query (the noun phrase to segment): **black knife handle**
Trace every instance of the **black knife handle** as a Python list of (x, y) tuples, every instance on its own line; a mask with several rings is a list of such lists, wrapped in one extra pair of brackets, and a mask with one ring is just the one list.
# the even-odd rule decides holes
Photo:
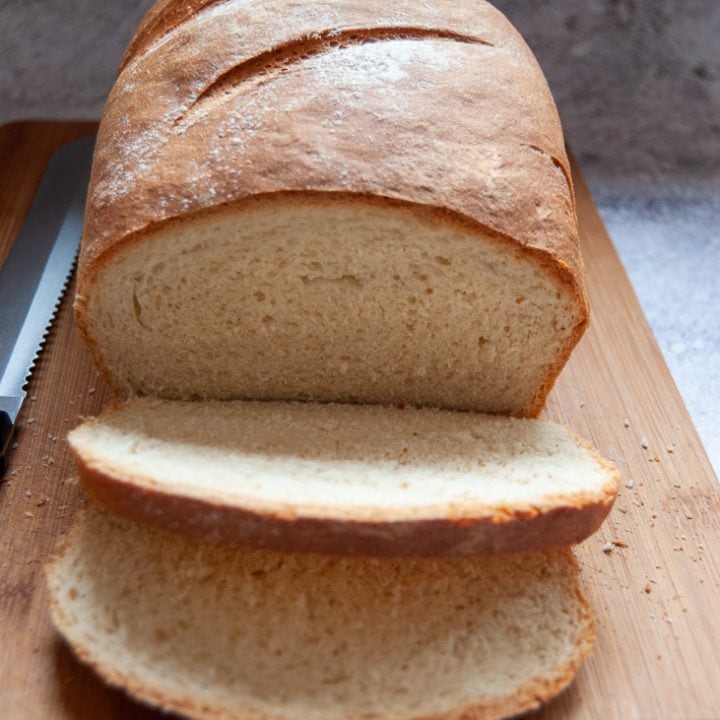
[(7, 459), (10, 449), (16, 420), (23, 402), (24, 397), (4, 397), (0, 396), (0, 479), (4, 474), (7, 467)]

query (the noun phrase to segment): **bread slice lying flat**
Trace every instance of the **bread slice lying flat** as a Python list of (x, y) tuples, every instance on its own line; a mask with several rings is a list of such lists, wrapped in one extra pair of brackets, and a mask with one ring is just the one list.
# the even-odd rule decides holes
[(579, 587), (577, 566), (569, 549), (531, 554), (441, 560), (338, 557), (280, 553), (215, 546), (126, 522), (91, 508), (84, 515), (48, 572), (53, 620), (79, 656), (109, 682), (152, 704), (196, 718), (246, 720), (343, 720), (374, 717), (385, 720), (501, 718), (534, 707), (561, 691), (570, 681), (594, 641), (593, 617)]
[(409, 555), (457, 555), (496, 552), (517, 552), (577, 543), (598, 528), (612, 505), (618, 484), (615, 468), (565, 428), (548, 422), (425, 409), (283, 402), (192, 402), (137, 399), (109, 408), (70, 433), (69, 440), (83, 484), (98, 501), (121, 516), (214, 541), (296, 551)]

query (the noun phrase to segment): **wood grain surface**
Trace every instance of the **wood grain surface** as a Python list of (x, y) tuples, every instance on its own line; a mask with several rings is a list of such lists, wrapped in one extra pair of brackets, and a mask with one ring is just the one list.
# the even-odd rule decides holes
[[(616, 504), (604, 528), (578, 548), (585, 587), (598, 616), (599, 634), (596, 649), (571, 688), (533, 717), (548, 720), (713, 720), (720, 717), (720, 505), (717, 481), (590, 196), (576, 171), (579, 219), (593, 316), (591, 325), (552, 394), (545, 414), (576, 429), (619, 465), (624, 483)], [(49, 621), (43, 567), (59, 536), (67, 530), (82, 500), (64, 438), (80, 417), (97, 413), (108, 396), (73, 329), (70, 288), (31, 381), (6, 479), (0, 489), (0, 718), (11, 720), (147, 720), (163, 717), (102, 684), (90, 669), (81, 666), (55, 634)], [(0, 128), (0, 260), (17, 233), (54, 147), (94, 131), (93, 124), (21, 123)]]

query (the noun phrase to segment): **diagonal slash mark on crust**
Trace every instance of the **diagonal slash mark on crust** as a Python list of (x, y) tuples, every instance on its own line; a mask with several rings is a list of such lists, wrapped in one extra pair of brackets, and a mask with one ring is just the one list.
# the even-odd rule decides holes
[(325, 52), (344, 47), (394, 40), (411, 40), (422, 39), (449, 40), (462, 43), (494, 47), (493, 43), (476, 36), (462, 34), (453, 31), (413, 27), (396, 26), (371, 28), (366, 29), (328, 30), (297, 38), (254, 56), (234, 66), (220, 75), (198, 95), (174, 122), (176, 126), (187, 120), (189, 114), (206, 100), (215, 95), (226, 91), (248, 79), (263, 75), (273, 70), (281, 71), (289, 66)]
[(564, 163), (554, 155), (546, 151), (540, 147), (532, 144), (525, 144), (524, 146), (529, 148), (530, 150), (550, 159), (555, 167), (561, 171), (567, 185), (571, 197), (573, 209), (575, 207), (575, 196), (573, 184), (569, 173)]
[(155, 15), (148, 14), (143, 20), (124, 54), (119, 67), (119, 72), (123, 71), (131, 62), (144, 55), (153, 47), (188, 21), (194, 19), (214, 6), (228, 0), (192, 0), (181, 3), (166, 0), (163, 7), (149, 11)]

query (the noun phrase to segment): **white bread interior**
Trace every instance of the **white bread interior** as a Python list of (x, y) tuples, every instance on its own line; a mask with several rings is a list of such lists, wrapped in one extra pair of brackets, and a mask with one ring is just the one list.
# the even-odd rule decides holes
[(403, 207), (356, 199), (299, 200), (287, 197), (228, 209), (166, 225), (120, 247), (98, 271), (88, 303), (85, 321), (99, 360), (120, 395), (144, 394), (170, 398), (300, 399), (378, 403), (406, 403), (502, 414), (535, 415), (585, 320), (585, 308), (577, 301), (577, 289), (508, 241)]

